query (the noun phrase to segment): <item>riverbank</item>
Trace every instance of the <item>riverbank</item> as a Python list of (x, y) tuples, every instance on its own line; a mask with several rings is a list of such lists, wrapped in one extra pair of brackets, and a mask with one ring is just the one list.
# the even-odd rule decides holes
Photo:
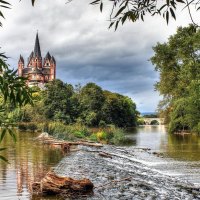
[(98, 142), (106, 144), (114, 144), (116, 145), (123, 144), (129, 141), (127, 139), (125, 136), (125, 129), (115, 127), (114, 125), (98, 127), (93, 128), (85, 126), (85, 125), (78, 123), (70, 125), (66, 125), (61, 122), (45, 122), (36, 124), (36, 123), (31, 122), (29, 123), (20, 123), (18, 127), (20, 131), (25, 131), (42, 132), (46, 132), (51, 136), (59, 140), (74, 141), (76, 141), (82, 139), (87, 140), (93, 142)]

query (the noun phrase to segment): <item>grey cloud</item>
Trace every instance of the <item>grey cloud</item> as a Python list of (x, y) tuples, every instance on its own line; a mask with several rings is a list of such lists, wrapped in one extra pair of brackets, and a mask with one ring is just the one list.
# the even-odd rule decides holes
[(184, 25), (188, 24), (188, 19), (182, 17), (168, 27), (161, 18), (147, 18), (145, 23), (139, 22), (132, 24), (126, 24), (116, 32), (107, 29), (109, 23), (107, 20), (109, 16), (109, 10), (105, 10), (104, 14), (101, 14), (98, 7), (89, 6), (87, 1), (76, 0), (69, 4), (65, 4), (65, 1), (61, 0), (53, 1), (39, 1), (33, 9), (29, 1), (13, 2), (13, 8), (5, 13), (6, 19), (4, 22), (4, 28), (0, 31), (1, 45), (4, 51), (12, 58), (9, 61), (11, 66), (16, 68), (20, 52), (24, 56), (25, 61), (33, 49), (36, 30), (39, 30), (39, 34), (42, 52), (43, 57), (47, 51), (54, 55), (57, 61), (57, 77), (68, 83), (76, 84), (79, 83), (84, 84), (92, 81), (102, 86), (102, 88), (127, 95), (134, 99), (138, 105), (140, 111), (154, 111), (158, 102), (161, 97), (154, 90), (154, 84), (158, 79), (158, 75), (154, 70), (154, 68), (148, 60), (153, 55), (152, 46), (155, 46), (158, 41), (163, 42), (168, 38), (170, 34), (175, 33), (177, 24)]

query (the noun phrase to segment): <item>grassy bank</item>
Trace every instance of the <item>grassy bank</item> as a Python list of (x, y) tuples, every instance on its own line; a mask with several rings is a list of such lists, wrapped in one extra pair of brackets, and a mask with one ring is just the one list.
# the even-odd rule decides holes
[(104, 143), (105, 144), (113, 144), (118, 145), (126, 143), (126, 141), (125, 134), (123, 129), (112, 126), (100, 128), (88, 128), (87, 126), (79, 124), (67, 125), (64, 124), (60, 122), (53, 122), (37, 123), (30, 122), (32, 123), (20, 123), (18, 127), (19, 127), (19, 130), (24, 131), (33, 131), (33, 132), (37, 131), (44, 132), (48, 132), (48, 133), (56, 138), (64, 140), (73, 141), (84, 139), (91, 141)]

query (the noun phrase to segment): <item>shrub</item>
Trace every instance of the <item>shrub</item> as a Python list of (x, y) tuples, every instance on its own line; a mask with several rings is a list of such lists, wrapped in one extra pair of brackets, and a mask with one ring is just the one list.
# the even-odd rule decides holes
[(83, 138), (90, 135), (89, 129), (86, 127), (80, 124), (68, 125), (66, 125), (61, 122), (48, 122), (50, 123), (45, 123), (42, 125), (41, 126), (42, 130), (43, 130), (51, 135), (60, 139), (69, 140), (73, 140), (77, 138)]
[(150, 124), (153, 125), (159, 125), (159, 122), (156, 120), (152, 120)]
[(28, 131), (26, 130), (31, 131), (33, 132), (37, 130), (38, 128), (36, 124), (32, 122), (33, 123), (19, 123), (18, 126), (19, 130), (24, 131)]
[(111, 126), (111, 127), (103, 129), (104, 130), (98, 131), (95, 135), (94, 133), (91, 135), (89, 139), (91, 139), (91, 138), (98, 141), (99, 142), (103, 142), (112, 144), (116, 144), (117, 145), (125, 143), (126, 139), (125, 137), (124, 130), (120, 128), (117, 128), (113, 126)]
[(27, 127), (25, 123), (19, 123), (18, 126), (19, 130), (24, 131), (28, 130), (27, 129)]
[(37, 125), (34, 123), (27, 123), (27, 129), (33, 132), (37, 130)]
[(143, 118), (138, 118), (137, 121), (137, 125), (145, 125), (145, 122)]
[(105, 121), (101, 120), (100, 119), (99, 126), (100, 127), (101, 127), (105, 128), (107, 125)]
[(84, 132), (79, 131), (75, 131), (74, 134), (75, 137), (80, 138), (84, 138), (85, 137)]
[(97, 140), (100, 141), (106, 141), (107, 143), (107, 133), (104, 131), (100, 131), (96, 133)]
[(88, 139), (94, 142), (98, 142), (97, 135), (94, 133), (90, 135)]
[(123, 129), (117, 128), (116, 127), (113, 131), (113, 136), (111, 140), (111, 143), (117, 145), (124, 144), (126, 141), (125, 135)]

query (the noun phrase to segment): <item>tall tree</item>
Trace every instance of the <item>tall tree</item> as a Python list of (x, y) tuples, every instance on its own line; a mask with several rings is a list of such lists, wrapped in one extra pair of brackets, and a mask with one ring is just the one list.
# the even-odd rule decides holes
[(130, 98), (119, 94), (110, 92), (108, 91), (104, 91), (104, 94), (106, 98), (104, 105), (102, 109), (103, 116), (103, 120), (108, 124), (114, 124), (120, 127), (131, 127), (136, 126), (136, 120), (137, 116), (136, 105)]
[(156, 88), (164, 97), (161, 105), (165, 112), (169, 120), (169, 130), (172, 132), (176, 131), (185, 130), (200, 132), (199, 126), (200, 116), (200, 111), (199, 107), (200, 103), (200, 59), (200, 29), (193, 25), (189, 25), (191, 26), (185, 28), (179, 27), (176, 34), (170, 37), (167, 43), (162, 44), (158, 43), (153, 49), (155, 54), (151, 59), (152, 63), (157, 66), (154, 68), (159, 72), (160, 76), (160, 81), (156, 84)]
[(80, 96), (80, 101), (81, 117), (86, 124), (92, 126), (97, 126), (99, 123), (101, 118), (102, 112), (101, 110), (104, 103), (105, 99), (102, 88), (98, 86), (94, 83), (88, 83), (81, 89)]
[(65, 122), (66, 123), (71, 123), (73, 119), (72, 118), (71, 111), (72, 113), (72, 101), (71, 99), (74, 93), (72, 85), (63, 83), (61, 80), (53, 80), (53, 81), (47, 84), (46, 86), (46, 90), (44, 90), (44, 106), (46, 117), (49, 119), (56, 120), (60, 120)]

